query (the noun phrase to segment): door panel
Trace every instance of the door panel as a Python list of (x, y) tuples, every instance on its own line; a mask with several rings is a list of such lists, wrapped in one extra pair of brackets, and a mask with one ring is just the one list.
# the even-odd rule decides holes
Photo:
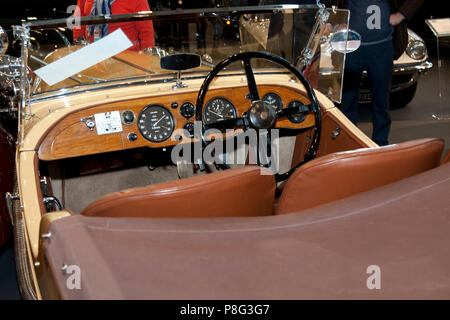
[(0, 126), (0, 246), (1, 246), (10, 239), (11, 235), (10, 220), (6, 205), (6, 201), (5, 196), (6, 192), (13, 192), (14, 182), (14, 152), (15, 150), (13, 138)]

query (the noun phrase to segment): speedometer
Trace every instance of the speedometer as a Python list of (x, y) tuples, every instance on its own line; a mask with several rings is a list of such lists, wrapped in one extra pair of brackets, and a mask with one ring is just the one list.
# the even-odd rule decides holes
[(159, 105), (150, 105), (143, 110), (140, 115), (138, 121), (138, 126), (139, 130), (143, 137), (150, 141), (155, 142), (161, 142), (167, 140), (172, 134), (174, 130), (174, 120), (172, 115), (169, 110)]
[(204, 120), (205, 123), (209, 124), (224, 120), (235, 118), (237, 117), (237, 113), (235, 107), (231, 102), (224, 98), (214, 98), (207, 102), (205, 106), (203, 114)]

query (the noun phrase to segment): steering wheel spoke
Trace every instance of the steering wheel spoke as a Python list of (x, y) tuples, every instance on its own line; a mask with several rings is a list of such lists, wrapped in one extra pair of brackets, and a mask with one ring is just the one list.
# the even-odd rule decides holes
[(313, 104), (310, 104), (306, 105), (301, 105), (293, 107), (291, 107), (279, 110), (277, 113), (277, 118), (279, 118), (291, 116), (301, 113), (309, 113), (314, 111), (314, 106)]
[(256, 83), (253, 71), (250, 60), (250, 58), (243, 60), (244, 67), (246, 75), (248, 86), (250, 93), (251, 102), (260, 100), (259, 94)]

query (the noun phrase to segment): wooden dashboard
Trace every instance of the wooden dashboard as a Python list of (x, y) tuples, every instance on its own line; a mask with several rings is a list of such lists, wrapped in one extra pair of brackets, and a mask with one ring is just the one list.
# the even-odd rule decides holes
[[(181, 114), (180, 107), (187, 102), (195, 105), (198, 93), (174, 93), (174, 94), (155, 97), (150, 97), (98, 105), (71, 113), (50, 129), (40, 144), (38, 153), (41, 160), (54, 160), (79, 156), (144, 147), (159, 148), (172, 146), (181, 143), (189, 143), (193, 141), (188, 137), (184, 137), (180, 142), (175, 139), (175, 133), (189, 122), (194, 122), (195, 116), (187, 118)], [(162, 141), (156, 142), (146, 139), (139, 128), (139, 115), (148, 105), (158, 105), (164, 107), (172, 116), (174, 130), (170, 137)], [(205, 106), (209, 100), (218, 97), (223, 97), (234, 105), (238, 118), (250, 108), (250, 102), (246, 97), (248, 93), (248, 86), (223, 89), (210, 89), (205, 100)], [(104, 134), (99, 134), (92, 122), (95, 115), (111, 112), (118, 113), (123, 116), (124, 111), (131, 111), (134, 115), (134, 121), (127, 123), (122, 119), (121, 131)], [(292, 101), (299, 101), (304, 104), (309, 104), (309, 100), (305, 97), (303, 93), (292, 88), (269, 85), (261, 85), (257, 87), (261, 98), (268, 93), (276, 93), (282, 100), (282, 107), (285, 108)], [(285, 117), (276, 121), (276, 128), (288, 128), (295, 129), (308, 128), (314, 125), (314, 115), (309, 113), (301, 123), (294, 123)], [(131, 133), (135, 139), (129, 138)]]

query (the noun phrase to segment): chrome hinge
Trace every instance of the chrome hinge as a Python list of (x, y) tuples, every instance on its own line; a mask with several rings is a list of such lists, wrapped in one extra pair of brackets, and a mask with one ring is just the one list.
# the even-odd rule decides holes
[(14, 225), (13, 214), (13, 201), (15, 201), (20, 200), (20, 196), (16, 194), (14, 194), (14, 195), (9, 192), (8, 191), (5, 195), (7, 208), (10, 219), (12, 225)]

